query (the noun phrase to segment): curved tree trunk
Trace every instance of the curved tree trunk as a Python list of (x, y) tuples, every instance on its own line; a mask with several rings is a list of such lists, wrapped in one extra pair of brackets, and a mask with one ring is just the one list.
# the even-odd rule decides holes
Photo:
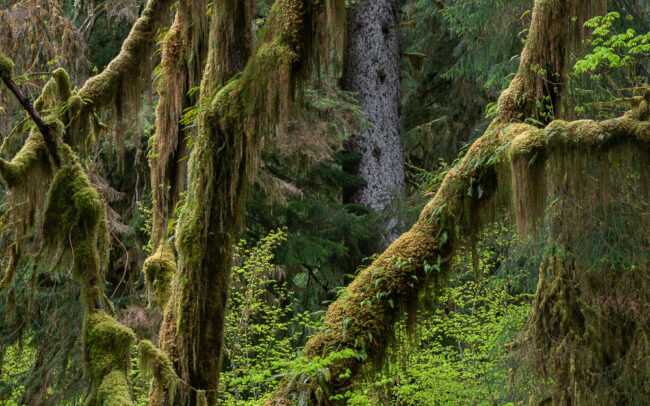
[[(349, 285), (339, 299), (329, 306), (322, 330), (307, 343), (307, 358), (321, 360), (334, 352), (350, 349), (356, 355), (334, 360), (328, 366), (329, 381), (319, 380), (318, 375), (309, 373), (288, 378), (267, 405), (290, 404), (309, 402), (315, 403), (332, 395), (346, 393), (366, 362), (381, 362), (387, 350), (395, 321), (404, 310), (412, 308), (422, 290), (443, 285), (448, 278), (449, 264), (461, 240), (472, 236), (503, 207), (508, 208), (522, 231), (530, 229), (543, 215), (548, 201), (552, 202), (559, 184), (573, 185), (579, 198), (588, 199), (590, 193), (578, 188), (594, 175), (578, 170), (568, 172), (556, 170), (559, 162), (565, 162), (569, 153), (582, 157), (613, 154), (609, 159), (622, 159), (621, 149), (641, 147), (640, 154), (648, 160), (650, 139), (650, 90), (637, 107), (618, 119), (599, 122), (585, 120), (569, 123), (558, 120), (551, 122), (543, 129), (524, 123), (529, 118), (549, 122), (559, 109), (565, 78), (567, 30), (569, 20), (569, 0), (536, 0), (529, 37), (523, 51), (518, 74), (499, 100), (499, 114), (483, 136), (476, 141), (461, 162), (447, 175), (435, 196), (424, 209), (414, 227), (399, 238)], [(636, 168), (642, 182), (638, 197), (648, 196), (647, 170)], [(569, 363), (556, 367), (556, 373), (568, 373)], [(574, 378), (563, 381), (578, 386), (586, 382)], [(640, 326), (638, 342), (642, 344), (644, 327)], [(570, 404), (577, 397), (565, 397)], [(646, 214), (644, 227), (650, 227)], [(644, 213), (642, 207), (637, 210), (637, 215)]]
[[(400, 1), (394, 0), (360, 0), (351, 6), (348, 18), (348, 42), (344, 65), (343, 77), (341, 82), (344, 90), (355, 92), (360, 106), (369, 124), (369, 129), (353, 133), (345, 143), (345, 152), (360, 156), (346, 162), (344, 169), (366, 181), (365, 185), (344, 190), (344, 202), (364, 205), (375, 211), (382, 211), (388, 208), (394, 199), (404, 197), (405, 189), (403, 147), (400, 109), (401, 95), (401, 46), (399, 26)], [(399, 228), (397, 217), (389, 219), (382, 233), (383, 246), (387, 246), (400, 234), (394, 229)]]

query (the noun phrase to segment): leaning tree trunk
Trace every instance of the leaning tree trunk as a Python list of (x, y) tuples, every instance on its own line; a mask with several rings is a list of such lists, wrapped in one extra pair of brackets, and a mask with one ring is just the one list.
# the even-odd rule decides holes
[[(401, 93), (401, 46), (399, 26), (400, 1), (394, 0), (358, 0), (350, 9), (348, 20), (348, 42), (344, 65), (342, 84), (344, 90), (355, 92), (361, 109), (369, 123), (369, 128), (352, 134), (345, 144), (345, 152), (359, 156), (346, 161), (344, 169), (365, 181), (365, 185), (344, 190), (344, 202), (364, 205), (375, 211), (382, 211), (389, 208), (394, 199), (403, 197), (405, 192), (403, 148), (400, 111)], [(382, 242), (386, 247), (399, 235), (395, 229), (399, 226), (397, 218), (392, 214), (382, 233)]]
[[(507, 208), (523, 232), (536, 226), (547, 210), (572, 207), (560, 216), (547, 216), (547, 228), (562, 231), (558, 237), (558, 244), (572, 243), (563, 253), (584, 251), (582, 235), (570, 235), (577, 230), (570, 218), (579, 218), (576, 213), (591, 208), (587, 215), (601, 221), (601, 213), (611, 209), (609, 205), (610, 191), (618, 189), (617, 196), (634, 196), (636, 200), (623, 203), (643, 231), (648, 230), (647, 201), (649, 190), (647, 161), (650, 157), (650, 89), (636, 101), (636, 107), (622, 117), (601, 122), (585, 120), (569, 123), (556, 119), (541, 129), (526, 122), (550, 121), (559, 110), (562, 90), (565, 84), (566, 48), (569, 19), (569, 0), (536, 0), (528, 41), (523, 51), (518, 74), (499, 100), (499, 114), (483, 136), (476, 141), (463, 159), (448, 175), (411, 230), (401, 236), (367, 268), (363, 270), (328, 309), (322, 329), (307, 344), (306, 357), (320, 362), (334, 352), (353, 350), (326, 365), (328, 379), (322, 379), (323, 374), (307, 372), (287, 378), (267, 405), (318, 403), (328, 404), (334, 395), (344, 398), (367, 362), (381, 362), (386, 353), (397, 316), (413, 307), (422, 290), (441, 287), (447, 280), (452, 258), (461, 241), (474, 235), (503, 208)], [(624, 366), (617, 370), (646, 397), (648, 389), (641, 380), (635, 379), (633, 366), (641, 367), (642, 377), (648, 374), (648, 319), (640, 308), (625, 317), (625, 330), (633, 333), (626, 342), (619, 333), (609, 332), (616, 320), (616, 313), (598, 310), (597, 299), (613, 286), (616, 291), (636, 285), (645, 290), (642, 294), (633, 294), (630, 304), (647, 303), (648, 262), (642, 262), (623, 276), (607, 270), (599, 277), (589, 277), (589, 287), (576, 290), (576, 283), (586, 270), (574, 262), (547, 259), (548, 267), (542, 272), (529, 337), (540, 356), (540, 369), (546, 369), (559, 383), (553, 396), (554, 403), (572, 404), (588, 398), (583, 388), (599, 388), (619, 388), (611, 381), (617, 377), (599, 375), (600, 380), (592, 379), (594, 370), (608, 370), (620, 360)], [(641, 250), (647, 252), (650, 236), (644, 231), (640, 241)], [(627, 189), (611, 185), (624, 184), (620, 178), (628, 176), (634, 186)], [(577, 305), (585, 304), (586, 315), (573, 317)], [(567, 191), (570, 198), (558, 204), (558, 191)], [(609, 165), (617, 165), (623, 169), (607, 173)], [(599, 175), (599, 187), (589, 187)], [(619, 164), (630, 156), (629, 167)], [(585, 349), (593, 350), (593, 357), (587, 358)], [(627, 252), (628, 257), (634, 259), (638, 254)], [(549, 343), (549, 335), (560, 341)], [(584, 367), (578, 363), (587, 360)]]

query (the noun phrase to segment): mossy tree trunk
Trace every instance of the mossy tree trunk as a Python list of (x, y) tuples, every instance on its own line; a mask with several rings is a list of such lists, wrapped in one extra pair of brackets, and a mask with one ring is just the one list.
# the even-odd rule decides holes
[(317, 66), (322, 55), (314, 50), (313, 43), (327, 44), (339, 35), (330, 36), (330, 30), (338, 29), (341, 24), (330, 20), (341, 17), (345, 2), (337, 0), (318, 2), (294, 0), (279, 0), (274, 4), (265, 27), (252, 52), (250, 23), (255, 3), (246, 1), (218, 2), (213, 4), (208, 57), (201, 86), (201, 113), (198, 123), (198, 132), (190, 158), (187, 196), (178, 221), (176, 244), (178, 255), (178, 269), (172, 284), (172, 294), (166, 310), (160, 340), (161, 348), (169, 357), (182, 383), (173, 394), (163, 378), (155, 376), (150, 404), (163, 404), (173, 397), (180, 404), (193, 405), (205, 401), (209, 406), (217, 403), (217, 390), (224, 332), (224, 324), (230, 277), (232, 243), (240, 225), (244, 201), (250, 175), (258, 166), (261, 139), (289, 129), (291, 120), (297, 118), (300, 110), (295, 103), (301, 82), (311, 77), (311, 68)]
[[(21, 149), (11, 161), (0, 160), (0, 177), (12, 192), (25, 193), (42, 192), (40, 182), (48, 182), (47, 195), (34, 196), (34, 200), (44, 200), (42, 219), (36, 226), (41, 230), (42, 242), (39, 254), (40, 266), (47, 266), (50, 272), (56, 273), (59, 268), (71, 269), (73, 278), (81, 286), (81, 299), (85, 309), (82, 337), (84, 352), (84, 368), (91, 384), (87, 394), (86, 405), (91, 406), (109, 404), (131, 405), (132, 401), (126, 373), (129, 366), (130, 349), (135, 337), (131, 330), (119, 324), (113, 316), (112, 304), (103, 292), (105, 266), (110, 245), (105, 205), (69, 146), (59, 142), (57, 148), (61, 156), (60, 165), (54, 165), (42, 136), (34, 128)], [(38, 113), (60, 141), (70, 119), (61, 107), (65, 104), (71, 105), (78, 96), (70, 87), (69, 79), (65, 71), (57, 69), (45, 87), (36, 105)]]
[[(586, 120), (569, 123), (552, 119), (561, 109), (561, 96), (565, 81), (567, 34), (570, 1), (536, 0), (529, 37), (523, 51), (518, 74), (499, 100), (499, 114), (484, 135), (475, 142), (461, 162), (447, 175), (435, 196), (426, 206), (412, 229), (400, 237), (368, 267), (363, 270), (328, 309), (322, 329), (307, 344), (306, 356), (311, 359), (322, 359), (336, 350), (352, 349), (356, 356), (335, 360), (329, 366), (329, 381), (320, 380), (316, 374), (288, 378), (267, 405), (307, 403), (319, 403), (318, 399), (347, 392), (367, 363), (381, 363), (387, 350), (394, 324), (400, 315), (414, 307), (421, 292), (426, 289), (438, 289), (448, 278), (450, 262), (458, 245), (473, 235), (502, 208), (507, 208), (522, 232), (535, 228), (548, 205), (553, 206), (558, 189), (573, 187), (572, 195), (580, 204), (603, 197), (624, 171), (618, 171), (600, 188), (601, 194), (578, 186), (587, 184), (595, 175), (575, 167), (562, 167), (559, 163), (602, 155), (611, 163), (626, 159), (627, 153), (635, 150), (631, 171), (636, 182), (632, 194), (636, 203), (628, 206), (647, 231), (649, 225), (643, 203), (649, 194), (648, 169), (641, 164), (650, 155), (650, 91), (637, 101), (637, 106), (623, 117), (600, 122)], [(593, 388), (586, 378), (598, 362), (590, 361), (580, 374), (575, 373), (578, 357), (574, 356), (574, 361), (561, 363), (562, 357), (551, 358), (559, 362), (551, 374), (563, 384), (555, 388), (554, 403), (573, 404), (584, 398), (584, 391), (568, 394), (575, 387)], [(617, 349), (595, 352), (602, 368), (607, 369), (615, 359), (632, 360), (627, 354), (639, 355), (647, 372), (647, 319), (627, 317), (627, 328), (635, 333), (632, 340), (635, 350), (628, 351), (619, 334), (609, 342)], [(538, 324), (575, 311), (576, 302), (594, 300), (598, 295), (585, 289), (562, 308), (540, 305), (554, 299), (552, 291), (540, 280), (537, 299)], [(567, 316), (564, 327), (556, 328), (558, 338), (584, 336), (583, 320)], [(549, 267), (543, 274), (564, 281), (571, 275), (571, 284), (575, 283), (578, 269), (567, 266)], [(534, 345), (543, 355), (557, 348), (534, 323), (530, 335), (540, 340)], [(603, 344), (602, 333), (572, 341), (579, 348), (590, 348)], [(648, 263), (643, 259), (635, 277), (647, 280)], [(649, 238), (645, 232), (639, 245), (647, 251)], [(577, 235), (572, 237), (574, 252), (581, 249)], [(559, 235), (571, 235), (577, 228), (565, 227)], [(610, 281), (620, 289), (627, 277)], [(603, 313), (596, 313), (589, 325), (594, 326)], [(641, 298), (635, 297), (634, 303), (643, 303), (648, 291)], [(634, 382), (634, 374), (630, 368), (625, 370)], [(578, 216), (569, 211), (563, 214), (570, 218)], [(542, 128), (532, 125), (545, 123), (549, 123)], [(546, 226), (553, 227), (553, 216)], [(540, 365), (547, 366), (543, 357)], [(643, 383), (635, 387), (642, 390)]]
[(539, 122), (546, 124), (554, 119), (563, 117), (562, 104), (562, 94), (566, 87), (567, 78), (567, 68), (569, 24), (569, 17), (573, 1), (566, 0), (535, 1), (535, 8), (530, 26), (526, 45), (520, 57), (520, 64), (517, 75), (499, 99), (499, 115), (502, 120), (534, 123)]
[[(391, 202), (404, 197), (405, 189), (403, 147), (400, 109), (401, 97), (401, 77), (400, 2), (395, 0), (361, 0), (351, 5), (348, 17), (348, 41), (341, 84), (344, 90), (355, 92), (360, 107), (369, 125), (368, 129), (354, 132), (345, 143), (345, 152), (359, 156), (346, 161), (345, 170), (365, 181), (365, 185), (344, 189), (344, 201), (367, 206), (374, 211), (390, 210)], [(393, 213), (381, 230), (383, 247), (388, 246), (399, 234), (399, 224)]]
[[(217, 403), (217, 388), (223, 340), (226, 305), (228, 294), (232, 240), (237, 231), (240, 221), (248, 168), (246, 139), (235, 132), (220, 128), (221, 115), (205, 114), (199, 118), (199, 129), (189, 163), (187, 199), (178, 223), (176, 247), (178, 251), (178, 269), (173, 282), (169, 308), (165, 313), (160, 340), (161, 349), (168, 354), (179, 377), (186, 382), (173, 395), (181, 404), (194, 405), (204, 398), (210, 406)], [(248, 59), (242, 54), (251, 49), (251, 43), (243, 43), (243, 49), (233, 54), (236, 60), (228, 60), (230, 53), (220, 52), (221, 48), (231, 48), (227, 40), (239, 41), (243, 38), (251, 39), (250, 24), (240, 22), (251, 20), (253, 8), (232, 6), (243, 2), (220, 2), (213, 5), (215, 15), (210, 24), (210, 49), (200, 94), (203, 108), (210, 109), (209, 102), (222, 83), (244, 67), (239, 61)], [(159, 388), (161, 393), (151, 392), (149, 405), (165, 404), (170, 395), (166, 386), (154, 384), (154, 388)], [(235, 30), (228, 36), (222, 35), (225, 29)], [(234, 70), (226, 73), (219, 68), (226, 66)], [(218, 38), (226, 39), (225, 43), (214, 40)], [(245, 15), (236, 15), (237, 11)]]
[(198, 87), (203, 77), (204, 61), (207, 56), (208, 28), (207, 16), (204, 11), (207, 6), (206, 1), (180, 1), (178, 7), (174, 22), (167, 33), (163, 45), (161, 66), (163, 71), (158, 84), (159, 100), (156, 109), (156, 127), (150, 160), (153, 205), (151, 238), (152, 244), (152, 254), (145, 262), (143, 270), (149, 290), (154, 293), (159, 307), (164, 310), (170, 294), (171, 280), (176, 270), (175, 249), (170, 238), (174, 232), (175, 213), (181, 194), (186, 188), (186, 166), (188, 155), (188, 142), (195, 137), (193, 126), (181, 123), (184, 112), (194, 106), (198, 99), (190, 90)]

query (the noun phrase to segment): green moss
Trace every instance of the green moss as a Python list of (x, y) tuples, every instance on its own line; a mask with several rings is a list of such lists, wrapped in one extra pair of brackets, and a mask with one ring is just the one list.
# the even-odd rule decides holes
[(42, 177), (43, 172), (51, 172), (52, 168), (49, 164), (49, 155), (47, 147), (40, 132), (36, 129), (31, 131), (22, 148), (11, 161), (0, 159), (0, 176), (7, 187), (11, 189), (18, 187), (24, 186), (35, 173), (39, 173)]
[(84, 323), (84, 360), (87, 371), (92, 378), (92, 387), (85, 406), (125, 406), (133, 404), (125, 372), (129, 366), (130, 358), (130, 350), (135, 338), (134, 333), (128, 328), (122, 325), (104, 311), (97, 311), (87, 314)]
[(125, 406), (134, 405), (131, 395), (129, 385), (127, 381), (125, 373), (123, 371), (113, 370), (103, 378), (97, 394), (97, 404), (103, 406)]
[(59, 101), (66, 101), (70, 98), (71, 94), (71, 88), (70, 79), (68, 74), (63, 68), (58, 68), (52, 72), (53, 78), (56, 83), (57, 91), (57, 96)]
[(179, 382), (173, 366), (171, 362), (165, 353), (157, 348), (148, 340), (142, 340), (139, 344), (140, 367), (144, 373), (151, 375), (154, 379), (152, 385), (152, 390), (149, 396), (156, 398), (153, 404), (163, 404), (169, 399), (174, 399), (175, 389)]
[(143, 58), (142, 55), (149, 55), (152, 48), (155, 44), (155, 34), (169, 12), (171, 1), (165, 0), (150, 0), (141, 14), (134, 24), (119, 53), (101, 73), (90, 78), (79, 91), (79, 96), (85, 100), (89, 99), (96, 109), (108, 106), (121, 96), (125, 98), (132, 97), (134, 93), (139, 96), (139, 92), (134, 92), (133, 88), (139, 83), (139, 73), (145, 71), (144, 66), (149, 58)]
[(101, 382), (104, 376), (109, 373), (112, 369), (125, 370), (128, 365), (130, 350), (135, 338), (134, 333), (128, 328), (118, 322), (104, 311), (96, 311), (91, 313), (86, 317), (84, 329), (85, 333), (84, 345), (85, 359), (92, 375), (94, 382)]
[(14, 65), (13, 61), (6, 56), (0, 52), (0, 79), (9, 79), (13, 77), (14, 73)]
[(72, 94), (68, 100), (68, 103), (69, 109), (72, 114), (76, 114), (80, 112), (83, 106), (83, 102), (81, 98), (76, 94)]
[(171, 294), (171, 282), (176, 270), (176, 260), (173, 245), (164, 243), (144, 262), (143, 271), (148, 289), (155, 294), (159, 307), (164, 310)]

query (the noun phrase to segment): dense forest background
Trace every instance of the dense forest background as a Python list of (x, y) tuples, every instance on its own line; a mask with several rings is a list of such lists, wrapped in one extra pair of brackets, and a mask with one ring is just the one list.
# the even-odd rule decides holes
[[(347, 34), (348, 55), (325, 43), (336, 37), (336, 27), (323, 38), (316, 25), (331, 26), (331, 15), (314, 17), (309, 34), (324, 41), (298, 45), (288, 65), (266, 66), (260, 51), (273, 34), (285, 40), (278, 15), (291, 16), (290, 1), (202, 2), (204, 8), (187, 1), (158, 5), (160, 28), (147, 34), (153, 48), (136, 48), (137, 69), (130, 67), (109, 102), (98, 99), (85, 83), (123, 55), (120, 50), (148, 3), (140, 0), (0, 0), (0, 52), (13, 60), (13, 79), (43, 116), (66, 117), (56, 129), (61, 158), (76, 165), (62, 166), (53, 181), (47, 169), (30, 170), (25, 176), (11, 164), (49, 159), (45, 149), (33, 156), (19, 155), (41, 133), (6, 85), (0, 88), (1, 177), (0, 238), (4, 269), (0, 283), (0, 405), (191, 404), (258, 405), (276, 399), (278, 393), (296, 392), (295, 404), (477, 405), (596, 404), (577, 389), (579, 384), (602, 385), (604, 404), (648, 404), (650, 400), (650, 351), (648, 189), (648, 82), (650, 66), (650, 4), (644, 0), (574, 1), (567, 6), (566, 60), (561, 105), (546, 88), (535, 116), (521, 116), (523, 124), (544, 129), (546, 141), (591, 131), (587, 124), (577, 130), (552, 129), (555, 117), (568, 122), (614, 122), (628, 111), (639, 111), (636, 146), (611, 152), (603, 147), (585, 158), (571, 146), (561, 161), (527, 144), (522, 180), (527, 198), (516, 203), (530, 211), (497, 208), (481, 219), (481, 228), (461, 222), (437, 232), (438, 250), (448, 240), (459, 240), (435, 262), (420, 264), (426, 274), (437, 274), (405, 302), (373, 290), (366, 308), (378, 311), (371, 302), (384, 300), (391, 337), (373, 337), (372, 326), (354, 326), (355, 317), (341, 316), (341, 342), (362, 330), (365, 338), (315, 355), (304, 348), (310, 338), (329, 329), (325, 312), (352, 293), (344, 288), (364, 276), (387, 246), (399, 269), (411, 267), (408, 256), (399, 259), (393, 240), (421, 222), (429, 208), (445, 181), (467, 165), (475, 141), (492, 130), (504, 110), (497, 101), (518, 73), (533, 22), (533, 0), (432, 0), (386, 1), (395, 21), (389, 26), (395, 49), (375, 51), (395, 64), (395, 75), (377, 79), (393, 85), (394, 115), (380, 112), (355, 77), (349, 51), (366, 47), (349, 39), (374, 15), (361, 0), (343, 2), (354, 24), (338, 23)], [(222, 347), (216, 386), (195, 387), (196, 372), (182, 360), (204, 343), (166, 336), (184, 316), (202, 325), (200, 310), (185, 309), (182, 299), (195, 295), (226, 302)], [(224, 238), (217, 244), (192, 241), (192, 216), (209, 218), (200, 208), (214, 204), (198, 199), (204, 188), (214, 194)], [(96, 224), (69, 208), (80, 203), (69, 193), (90, 184), (103, 204), (99, 223), (106, 224), (106, 236), (94, 229)], [(175, 273), (207, 263), (232, 269), (218, 291)], [(566, 194), (536, 191), (541, 170), (550, 170), (548, 185), (573, 173), (610, 180), (605, 186), (574, 180)], [(115, 369), (97, 369), (100, 363), (121, 365), (131, 398), (106, 402), (104, 379)], [(375, 134), (377, 118), (382, 117), (400, 144), (371, 150), (358, 134)], [(96, 276), (79, 277), (85, 241), (106, 249), (96, 260)], [(202, 166), (192, 153), (224, 147), (235, 164)], [(471, 201), (493, 194), (482, 182), (494, 183), (501, 174), (475, 176), (465, 189)], [(358, 191), (394, 176), (401, 181), (383, 201)], [(369, 174), (358, 169), (365, 152), (397, 159)], [(217, 89), (245, 88), (241, 111), (220, 100)], [(268, 76), (279, 88), (248, 114), (248, 102), (274, 86), (249, 84)], [(204, 144), (204, 127), (219, 135), (234, 127), (234, 135), (218, 146)], [(581, 330), (574, 338), (558, 333), (542, 346), (536, 328), (547, 321), (545, 333)], [(204, 178), (232, 175), (250, 178), (250, 182), (223, 180), (213, 188)], [(202, 67), (212, 52), (230, 55), (225, 64)], [(254, 153), (239, 145), (251, 133), (260, 134)], [(286, 77), (305, 71), (298, 85), (285, 90)], [(172, 147), (159, 140), (166, 128), (178, 138)], [(227, 265), (191, 256), (200, 249), (207, 258), (228, 257)], [(213, 108), (225, 123), (208, 127)], [(547, 67), (534, 64), (525, 68), (545, 77)], [(596, 339), (592, 329), (621, 332)], [(125, 331), (100, 330), (116, 320)], [(570, 200), (593, 195), (607, 203)], [(570, 269), (607, 275), (585, 278)], [(578, 299), (565, 292), (583, 283)], [(545, 85), (551, 89), (563, 81), (559, 74)], [(207, 28), (229, 12), (220, 29)], [(110, 358), (121, 351), (129, 366)], [(241, 162), (260, 162), (252, 172)], [(387, 345), (385, 352), (372, 346), (378, 340)], [(529, 218), (533, 211), (542, 212), (541, 221)], [(107, 319), (92, 318), (99, 307)], [(226, 44), (216, 51), (207, 44), (218, 42)], [(195, 293), (179, 293), (196, 283)], [(492, 157), (508, 151), (497, 146)], [(296, 105), (284, 106), (296, 93)], [(193, 354), (194, 361), (211, 354)]]

